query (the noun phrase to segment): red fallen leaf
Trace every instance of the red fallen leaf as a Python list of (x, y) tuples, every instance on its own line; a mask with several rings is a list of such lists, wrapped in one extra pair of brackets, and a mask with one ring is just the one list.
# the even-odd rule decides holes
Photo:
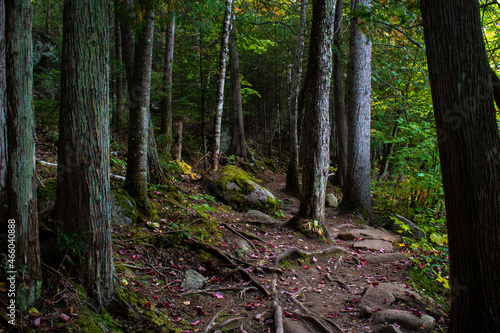
[(131, 259), (136, 260), (137, 259), (137, 255), (134, 254), (130, 256)]
[(40, 326), (41, 321), (41, 317), (37, 317), (34, 321), (34, 326), (36, 327)]
[(228, 244), (223, 242), (222, 244), (221, 242), (221, 246), (226, 247), (228, 246)]
[(284, 317), (293, 317), (295, 316), (291, 313), (284, 310), (283, 313)]
[(66, 322), (70, 319), (69, 316), (65, 315), (67, 314), (61, 313), (59, 317), (64, 321)]
[(158, 296), (157, 295), (153, 295), (153, 298), (157, 300), (158, 298)]
[(326, 317), (329, 318), (337, 318), (341, 315), (337, 313), (333, 313), (331, 314), (327, 314)]
[(150, 310), (152, 305), (149, 301), (143, 305), (143, 308), (149, 310)]
[(128, 253), (128, 250), (127, 250), (121, 249), (123, 250), (119, 250), (118, 252), (120, 255), (124, 255)]
[(195, 326), (199, 324), (201, 322), (198, 320), (195, 321), (190, 323), (192, 326)]
[(165, 301), (162, 301), (157, 303), (158, 307), (163, 308), (169, 308), (171, 307), (169, 303)]
[(198, 315), (203, 316), (206, 314), (203, 308), (203, 306), (197, 306), (193, 307), (195, 308), (198, 314)]
[(304, 265), (303, 268), (304, 269), (309, 269), (309, 266), (308, 265)]
[(420, 317), (423, 316), (423, 313), (420, 311), (416, 309), (411, 309), (410, 311), (411, 313)]
[(373, 281), (375, 282), (371, 282), (371, 284), (375, 287), (379, 285), (379, 282)]

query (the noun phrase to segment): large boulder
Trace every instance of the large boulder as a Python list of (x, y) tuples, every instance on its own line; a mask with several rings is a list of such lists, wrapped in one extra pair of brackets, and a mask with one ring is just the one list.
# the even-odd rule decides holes
[(207, 184), (208, 191), (214, 196), (231, 207), (236, 210), (245, 212), (252, 209), (261, 211), (269, 214), (275, 212), (279, 207), (279, 203), (276, 197), (266, 188), (258, 184), (244, 171), (232, 165), (226, 165), (221, 171), (218, 176), (214, 181)]

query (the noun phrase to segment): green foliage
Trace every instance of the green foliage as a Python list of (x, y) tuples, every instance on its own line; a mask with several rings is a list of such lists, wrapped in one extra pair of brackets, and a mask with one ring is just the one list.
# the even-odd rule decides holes
[(79, 226), (74, 232), (70, 234), (66, 234), (63, 230), (59, 228), (57, 232), (58, 238), (58, 246), (59, 250), (66, 251), (67, 254), (71, 256), (75, 256), (79, 258), (83, 258), (85, 254), (88, 250), (88, 245), (87, 241), (88, 235), (92, 233), (89, 231), (85, 231), (82, 226)]

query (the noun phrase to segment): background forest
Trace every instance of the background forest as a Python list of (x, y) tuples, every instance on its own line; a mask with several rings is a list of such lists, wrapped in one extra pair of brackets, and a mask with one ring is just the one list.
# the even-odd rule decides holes
[[(263, 171), (286, 176), (286, 191), (300, 199), (301, 170), (307, 165), (307, 152), (313, 150), (306, 135), (310, 117), (308, 96), (312, 96), (307, 75), (316, 68), (311, 62), (313, 11), (309, 1), (268, 0), (144, 1), (89, 1), (89, 6), (61, 0), (7, 1), (0, 0), (3, 10), (31, 3), (32, 45), (32, 98), (35, 124), (28, 125), (36, 128), (36, 152), (38, 180), (38, 216), (41, 239), (58, 235), (57, 253), (66, 251), (61, 260), (81, 268), (84, 289), (94, 296), (94, 309), (101, 309), (114, 295), (112, 246), (111, 225), (98, 223), (109, 210), (96, 208), (88, 222), (84, 210), (66, 209), (76, 202), (88, 200), (96, 206), (106, 205), (110, 193), (134, 202), (134, 219), (149, 226), (164, 220), (156, 198), (172, 198), (172, 208), (196, 213), (204, 218), (214, 210), (214, 197), (201, 193), (188, 195), (178, 187), (181, 182), (209, 181), (220, 167), (233, 164), (256, 176)], [(415, 254), (410, 274), (419, 289), (435, 300), (445, 314), (449, 311), (450, 296), (447, 229), (438, 142), (442, 137), (436, 131), (420, 4), (417, 0), (338, 1), (334, 10), (326, 5), (324, 12), (332, 18), (332, 47), (329, 92), (328, 126), (317, 131), (327, 131), (330, 161), (326, 187), (339, 198), (342, 213), (375, 227), (396, 224), (403, 235), (400, 247)], [(353, 33), (360, 34), (371, 44), (371, 57), (356, 58), (368, 72), (368, 118), (364, 123), (369, 132), (365, 150), (350, 145), (346, 130), (355, 127), (350, 89), (354, 89), (349, 78), (354, 71)], [(499, 67), (500, 5), (495, 1), (480, 0), (479, 4), (483, 37), (490, 67), (496, 71)], [(362, 180), (370, 196), (355, 203), (346, 189), (352, 181), (347, 171), (353, 167), (345, 151), (362, 153), (368, 173)], [(100, 180), (88, 186), (88, 198), (74, 194), (81, 189), (77, 179), (88, 179), (88, 174), (74, 167), (86, 159), (108, 165), (112, 180)], [(95, 135), (97, 153), (91, 149), (76, 157), (80, 148), (66, 144), (92, 135), (103, 124), (109, 124), (109, 128)], [(23, 310), (33, 309), (40, 292), (37, 282), (27, 288)], [(203, 227), (191, 229), (189, 221), (180, 217), (174, 225), (185, 234), (203, 235)], [(88, 230), (98, 230), (103, 239), (94, 240), (95, 252), (85, 246)], [(2, 204), (6, 202), (5, 161), (0, 161)], [(109, 114), (74, 112), (95, 107), (109, 110)], [(97, 31), (78, 31), (78, 24), (87, 20)], [(96, 47), (81, 43), (87, 36), (96, 34)], [(55, 204), (39, 207), (47, 195), (57, 197)], [(81, 72), (100, 73), (94, 81), (85, 81)], [(5, 33), (7, 40), (14, 29), (7, 16)], [(77, 87), (86, 86), (86, 98), (78, 98)], [(322, 227), (321, 213), (313, 212), (311, 218)], [(59, 271), (64, 264), (44, 266), (44, 270)], [(95, 65), (86, 68), (78, 60), (86, 57)], [(99, 84), (107, 84), (106, 96), (98, 94)], [(396, 214), (415, 222), (409, 226), (397, 219)], [(2, 207), (2, 229), (8, 227), (3, 218), (10, 212)], [(280, 208), (273, 217), (281, 219), (287, 217)], [(54, 217), (71, 223), (54, 225)], [(41, 282), (42, 278), (34, 273), (28, 279)], [(95, 282), (111, 271), (107, 282)], [(130, 239), (149, 238), (141, 233)], [(34, 241), (29, 239), (27, 248), (32, 250)], [(1, 144), (0, 152), (6, 153), (6, 145)], [(12, 64), (7, 55), (7, 72)], [(76, 275), (68, 269), (63, 274)]]

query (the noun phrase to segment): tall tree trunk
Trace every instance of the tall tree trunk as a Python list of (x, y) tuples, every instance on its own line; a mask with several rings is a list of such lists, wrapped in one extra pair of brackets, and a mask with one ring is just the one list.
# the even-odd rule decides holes
[(129, 93), (129, 99), (133, 94), (132, 88), (133, 86), (133, 71), (134, 65), (135, 43), (134, 33), (132, 29), (132, 21), (134, 20), (133, 7), (133, 0), (124, 0), (123, 2), (119, 2), (119, 12), (121, 20), (121, 24), (120, 28), (122, 47), (122, 57), (125, 65), (126, 77), (127, 85)]
[(216, 111), (214, 129), (214, 143), (212, 153), (212, 169), (217, 172), (219, 164), (220, 148), (221, 127), (224, 98), (224, 92), (226, 69), (228, 54), (229, 37), (231, 28), (231, 21), (233, 6), (233, 0), (226, 0), (224, 18), (221, 37), (219, 67), (219, 75), (216, 102)]
[(150, 183), (155, 184), (167, 184), (167, 179), (163, 171), (157, 149), (153, 126), (150, 113), (148, 108), (148, 121), (149, 125), (148, 132), (148, 175), (149, 175), (148, 179)]
[(333, 54), (333, 84), (334, 106), (336, 129), (336, 135), (339, 149), (338, 160), (338, 172), (340, 176), (340, 182), (342, 186), (347, 178), (347, 160), (348, 132), (347, 117), (344, 100), (345, 96), (344, 87), (343, 58), (342, 44), (343, 32), (342, 17), (343, 19), (343, 0), (338, 0), (336, 8), (334, 24), (334, 44), (335, 48)]
[(161, 111), (161, 119), (160, 134), (164, 134), (166, 136), (167, 148), (166, 146), (167, 151), (171, 151), (172, 141), (172, 86), (173, 64), (175, 34), (175, 17), (171, 17), (167, 25), (165, 37), (164, 71), (163, 74), (163, 88), (165, 95), (162, 100)]
[(0, 220), (0, 229), (4, 233), (7, 227), (7, 210), (6, 208), (8, 200), (7, 191), (7, 177), (8, 161), (7, 128), (7, 104), (5, 91), (6, 89), (6, 78), (5, 55), (6, 40), (5, 39), (5, 10), (4, 1), (0, 0), (0, 216), (3, 216)]
[(139, 43), (135, 49), (133, 72), (132, 89), (129, 88), (131, 105), (130, 111), (127, 168), (125, 186), (128, 193), (135, 199), (142, 214), (147, 215), (151, 215), (151, 208), (147, 194), (148, 152), (149, 116), (148, 118), (150, 99), (151, 72), (154, 30), (154, 13), (152, 5), (147, 4), (144, 18), (145, 22), (139, 39)]
[(123, 115), (125, 106), (124, 103), (124, 93), (123, 76), (121, 68), (122, 60), (122, 46), (121, 39), (120, 24), (118, 18), (118, 5), (116, 2), (115, 5), (115, 60), (117, 64), (115, 71), (115, 78), (116, 110), (114, 118), (114, 129), (115, 133), (120, 133), (121, 129), (122, 130), (124, 119)]
[[(201, 126), (202, 126), (201, 130), (203, 151), (203, 169), (206, 170), (209, 163), (207, 158), (208, 152), (208, 147), (206, 133), (206, 93), (207, 89), (206, 88), (204, 79), (203, 60), (203, 45), (202, 30), (200, 27), (199, 34), (199, 64), (200, 86), (200, 108)], [(207, 82), (211, 81), (208, 78)]]
[(303, 158), (303, 179), (299, 211), (287, 224), (291, 226), (301, 225), (301, 218), (310, 219), (317, 222), (321, 228), (318, 232), (328, 240), (329, 236), (324, 223), (324, 215), (326, 186), (328, 178), (330, 129), (329, 116), (329, 100), (332, 64), (331, 60), (332, 55), (333, 18), (335, 7), (335, 0), (312, 0), (313, 14), (307, 73), (304, 82), (304, 123), (301, 150)]
[[(359, 16), (352, 16), (350, 27), (350, 47), (348, 78), (348, 142), (347, 165), (347, 176), (344, 188), (343, 206), (347, 209), (359, 210), (367, 219), (372, 217), (370, 182), (370, 131), (371, 83), (371, 40), (358, 27)], [(352, 14), (362, 7), (369, 10), (371, 0), (352, 0)]]
[[(230, 36), (229, 47), (229, 65), (232, 90), (232, 105), (233, 109), (232, 120), (233, 125), (232, 127), (231, 146), (230, 144), (229, 154), (238, 156), (247, 161), (244, 126), (243, 105), (241, 93), (240, 71), (237, 41), (236, 28), (234, 24), (233, 25)], [(233, 16), (233, 21), (234, 23), (234, 14)]]
[[(112, 251), (110, 205), (109, 122), (109, 2), (105, 0), (68, 0), (64, 3), (61, 102), (59, 128), (57, 201), (56, 206), (57, 218), (67, 235), (79, 234), (85, 236), (87, 250), (84, 255), (75, 257), (78, 269), (78, 276), (89, 294), (93, 296), (98, 304), (107, 304), (114, 296), (114, 271)], [(81, 15), (84, 11), (89, 15)]]
[(45, 32), (47, 36), (50, 36), (50, 26), (51, 14), (50, 9), (51, 7), (50, 0), (46, 0), (45, 19)]
[(16, 308), (24, 311), (35, 304), (41, 294), (42, 277), (40, 259), (39, 232), (36, 193), (37, 181), (35, 161), (35, 125), (33, 103), (33, 73), (31, 0), (5, 0), (6, 63), (7, 125), (8, 147), (9, 162), (7, 171), (8, 175), (9, 219), (15, 223), (15, 264), (9, 267), (10, 271), (18, 271), (25, 270), (23, 274), (19, 274), (17, 281)]
[(487, 58), (483, 41), (479, 2), (472, 0), (444, 0), (440, 1), (422, 0), (421, 5), (428, 64), (442, 173), (448, 231), (451, 293), (450, 332), (500, 332), (500, 290), (498, 286), (500, 271), (496, 263), (500, 261), (500, 179), (500, 141)]
[(298, 98), (300, 90), (300, 79), (302, 71), (302, 59), (304, 47), (304, 40), (306, 32), (307, 0), (302, 0), (301, 4), (299, 30), (297, 37), (297, 41), (295, 53), (294, 65), (292, 71), (290, 94), (288, 102), (288, 106), (290, 118), (290, 160), (287, 171), (286, 184), (286, 190), (295, 197), (300, 197), (299, 168), (299, 148), (298, 115)]

